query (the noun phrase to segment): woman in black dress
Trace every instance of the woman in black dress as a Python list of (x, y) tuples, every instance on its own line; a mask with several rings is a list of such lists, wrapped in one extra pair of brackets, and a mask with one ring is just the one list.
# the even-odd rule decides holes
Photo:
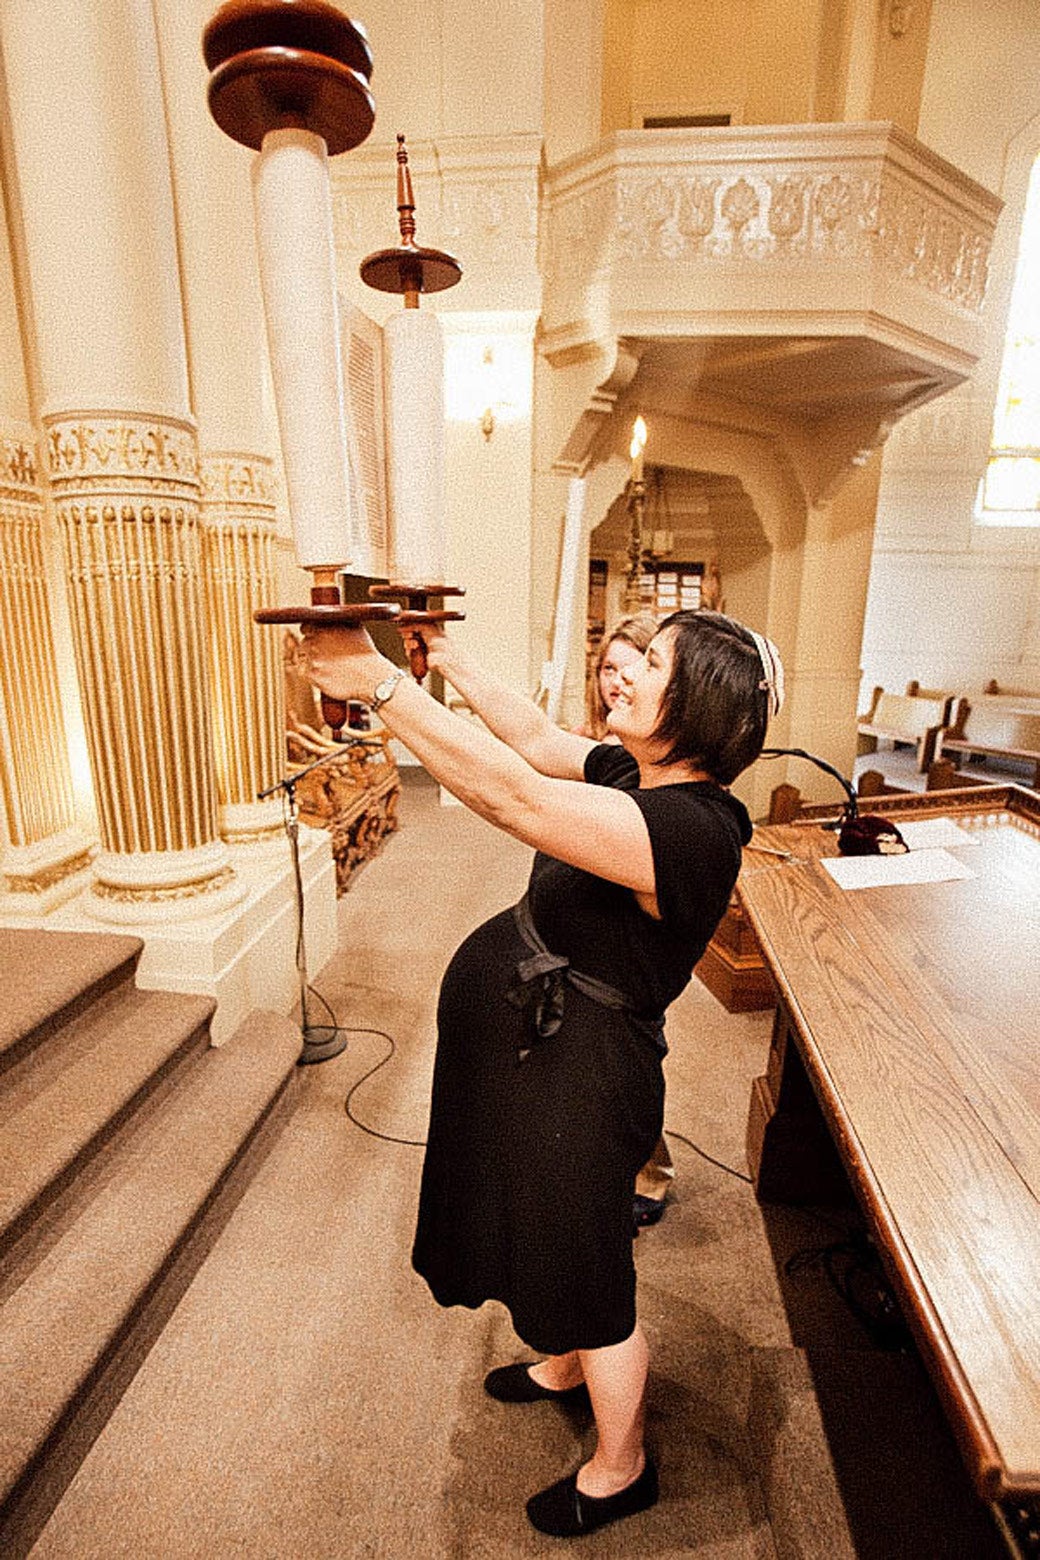
[(782, 669), (771, 642), (720, 613), (683, 611), (665, 620), (643, 659), (629, 670), (608, 724), (621, 745), (598, 744), (554, 725), (532, 702), (482, 673), (440, 629), (423, 629), (430, 666), (442, 673), (489, 729), (453, 715), (376, 651), (364, 629), (308, 631), (310, 674), (333, 697), (368, 700), (432, 775), (473, 811), (537, 850), (525, 899), (478, 928), (455, 953), (441, 987), (431, 1113), (413, 1261), (441, 1305), (504, 1302), (521, 1339), (544, 1359), (499, 1367), (486, 1378), (486, 1391), (503, 1402), (589, 1401), (597, 1424), (597, 1448), (588, 1463), (527, 1501), (528, 1517), (542, 1532), (574, 1537), (653, 1505), (658, 1474), (642, 1443), (648, 1347), (636, 1319), (632, 1227), (633, 1180), (660, 1137), (663, 1113), (663, 1010), (682, 991), (728, 903), (751, 830), (746, 810), (725, 788), (757, 757), (782, 696)]

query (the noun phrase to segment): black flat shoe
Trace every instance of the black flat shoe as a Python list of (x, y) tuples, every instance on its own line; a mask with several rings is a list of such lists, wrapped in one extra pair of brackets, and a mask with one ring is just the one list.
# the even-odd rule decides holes
[(634, 1227), (638, 1233), (639, 1227), (650, 1226), (657, 1223), (663, 1218), (666, 1207), (666, 1199), (655, 1199), (639, 1193), (634, 1195), (633, 1212)]
[(648, 1455), (643, 1471), (632, 1483), (614, 1495), (598, 1498), (582, 1493), (577, 1487), (577, 1473), (568, 1476), (531, 1497), (526, 1506), (528, 1518), (536, 1529), (551, 1536), (562, 1537), (583, 1536), (609, 1524), (647, 1509), (655, 1504), (659, 1497), (658, 1474), (652, 1459)]
[(541, 1385), (530, 1376), (527, 1363), (520, 1362), (495, 1368), (484, 1379), (484, 1389), (492, 1398), (505, 1403), (529, 1403), (541, 1401), (553, 1401), (565, 1404), (590, 1405), (587, 1386), (583, 1382), (569, 1389), (556, 1390)]

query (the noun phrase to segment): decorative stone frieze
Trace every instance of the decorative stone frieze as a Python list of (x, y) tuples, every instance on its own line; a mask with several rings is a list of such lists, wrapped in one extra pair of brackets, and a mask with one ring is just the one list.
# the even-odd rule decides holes
[(922, 329), (907, 301), (928, 296), (933, 306), (924, 322), (944, 348), (971, 349), (985, 292), (990, 245), (1000, 201), (891, 124), (721, 128), (660, 137), (647, 131), (620, 132), (588, 154), (569, 159), (548, 172), (545, 185), (546, 323), (573, 344), (583, 323), (601, 333), (603, 301), (614, 303), (619, 335), (632, 329), (631, 318), (667, 305), (676, 318), (711, 324), (740, 310), (743, 334), (786, 314), (802, 335), (848, 329), (839, 320), (858, 310), (889, 311), (892, 325)]

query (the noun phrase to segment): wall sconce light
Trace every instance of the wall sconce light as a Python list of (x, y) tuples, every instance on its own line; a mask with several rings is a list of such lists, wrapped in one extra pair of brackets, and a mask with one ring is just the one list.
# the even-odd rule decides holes
[(446, 336), (445, 411), (450, 421), (468, 424), (471, 429), (479, 430), (488, 444), (496, 430), (530, 417), (533, 363), (530, 330), (509, 329), (510, 316), (489, 316), (486, 321), (479, 319), (479, 329), (456, 329)]
[[(482, 413), (479, 425), (486, 442), (490, 440), (495, 427), (495, 420), (493, 408), (489, 401)], [(493, 383), (494, 356), (493, 347), (489, 344), (484, 347), (482, 358), (482, 362), (486, 371), (489, 384)]]

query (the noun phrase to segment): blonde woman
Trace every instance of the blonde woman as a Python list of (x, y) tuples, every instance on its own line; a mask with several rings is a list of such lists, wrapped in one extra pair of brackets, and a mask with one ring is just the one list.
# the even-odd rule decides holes
[(618, 740), (609, 736), (607, 717), (616, 703), (622, 689), (622, 675), (625, 670), (641, 660), (658, 629), (657, 620), (647, 612), (623, 618), (602, 641), (587, 692), (587, 720), (577, 731), (595, 741)]

